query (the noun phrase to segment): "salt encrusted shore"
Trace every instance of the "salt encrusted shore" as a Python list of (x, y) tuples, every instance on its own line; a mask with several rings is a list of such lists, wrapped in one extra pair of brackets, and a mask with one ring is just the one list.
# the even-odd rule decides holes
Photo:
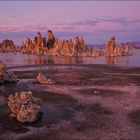
[[(20, 79), (18, 83), (7, 83), (0, 85), (0, 139), (6, 140), (11, 139), (18, 139), (22, 140), (29, 139), (34, 140), (38, 139), (45, 140), (81, 140), (81, 138), (85, 140), (92, 139), (96, 140), (98, 139), (102, 140), (109, 139), (113, 140), (128, 139), (135, 140), (140, 138), (139, 127), (140, 129), (140, 68), (126, 67), (120, 67), (104, 65), (52, 65), (48, 66), (44, 65), (34, 65), (30, 66), (25, 66), (9, 67), (8, 70), (14, 72), (17, 76)], [(8, 98), (11, 93), (26, 91), (32, 91), (33, 95), (38, 98), (41, 98), (42, 102), (41, 114), (42, 118), (33, 123), (29, 124), (24, 124), (20, 123), (15, 119), (9, 117), (10, 110), (7, 104)], [(36, 78), (39, 72), (43, 74), (47, 77), (54, 80), (56, 83), (52, 85), (43, 85), (36, 82)]]

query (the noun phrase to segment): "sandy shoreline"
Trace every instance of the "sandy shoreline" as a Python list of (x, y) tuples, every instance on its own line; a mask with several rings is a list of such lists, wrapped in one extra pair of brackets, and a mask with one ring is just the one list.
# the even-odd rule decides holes
[[(8, 69), (15, 72), (16, 75), (20, 78), (20, 82), (16, 84), (10, 84), (0, 85), (0, 132), (0, 139), (18, 139), (25, 140), (23, 139), (59, 140), (82, 140), (80, 139), (89, 140), (105, 140), (109, 139), (114, 140), (126, 139), (133, 140), (140, 139), (140, 133), (139, 135), (140, 125), (140, 101), (139, 103), (140, 95), (140, 68), (132, 67), (128, 67), (101, 65), (34, 65), (30, 66), (25, 66), (9, 67)], [(23, 125), (12, 119), (8, 117), (9, 110), (6, 102), (8, 95), (17, 91), (21, 91), (23, 90), (27, 91), (29, 90), (33, 91), (33, 95), (42, 99), (43, 103), (41, 113), (42, 111), (42, 119), (30, 125)], [(35, 78), (39, 72), (41, 72), (47, 76), (47, 77), (55, 80), (57, 84), (48, 86), (44, 85), (40, 85), (35, 82)]]

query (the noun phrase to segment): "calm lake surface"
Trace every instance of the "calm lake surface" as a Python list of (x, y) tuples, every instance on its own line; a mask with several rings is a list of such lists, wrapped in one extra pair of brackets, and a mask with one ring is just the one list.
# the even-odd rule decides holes
[(26, 65), (43, 64), (103, 64), (114, 65), (123, 66), (136, 67), (140, 67), (140, 49), (133, 49), (132, 51), (133, 55), (131, 56), (113, 57), (96, 57), (98, 58), (90, 57), (66, 57), (60, 56), (62, 57), (54, 56), (41, 56), (33, 55), (21, 54), (3, 53), (0, 54), (0, 60), (4, 62), (9, 66), (21, 66)]

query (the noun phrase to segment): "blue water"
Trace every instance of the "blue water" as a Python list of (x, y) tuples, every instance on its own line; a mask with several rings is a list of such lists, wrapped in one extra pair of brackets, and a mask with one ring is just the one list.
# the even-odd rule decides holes
[(21, 54), (3, 53), (0, 54), (0, 60), (4, 62), (9, 66), (26, 65), (43, 64), (105, 64), (114, 65), (123, 66), (136, 67), (140, 67), (140, 49), (135, 49), (132, 51), (133, 55), (131, 56), (113, 57), (96, 57), (98, 58), (90, 57), (70, 57), (46, 56), (39, 56), (33, 55)]

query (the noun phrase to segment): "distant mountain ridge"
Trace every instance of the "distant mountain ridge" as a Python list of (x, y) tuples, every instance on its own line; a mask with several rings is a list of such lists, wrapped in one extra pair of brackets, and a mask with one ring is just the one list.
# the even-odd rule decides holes
[(140, 49), (140, 41), (132, 41), (131, 43), (133, 44), (135, 48)]

